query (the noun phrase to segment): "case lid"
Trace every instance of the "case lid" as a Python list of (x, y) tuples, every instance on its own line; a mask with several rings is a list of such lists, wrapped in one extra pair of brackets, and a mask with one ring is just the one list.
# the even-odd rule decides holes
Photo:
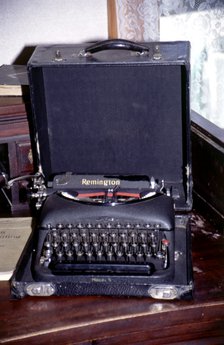
[(33, 136), (37, 153), (37, 164), (47, 180), (56, 174), (70, 171), (76, 174), (136, 175), (144, 175), (162, 180), (178, 189), (178, 209), (187, 209), (191, 207), (190, 125), (189, 106), (189, 53), (190, 47), (189, 42), (166, 42), (137, 44), (122, 40), (115, 40), (101, 43), (94, 46), (82, 45), (38, 46), (28, 64), (31, 96), (33, 111)]

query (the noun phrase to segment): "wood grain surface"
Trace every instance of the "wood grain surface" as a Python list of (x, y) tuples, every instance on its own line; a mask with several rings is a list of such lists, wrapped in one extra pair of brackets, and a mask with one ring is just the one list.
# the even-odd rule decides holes
[(190, 301), (161, 301), (148, 298), (86, 297), (58, 297), (40, 298), (28, 297), (22, 300), (10, 300), (9, 282), (0, 282), (0, 343), (19, 344), (80, 344), (85, 345), (89, 344), (100, 345), (108, 344), (159, 345), (163, 344), (182, 345), (207, 345), (224, 344), (224, 238), (198, 214), (193, 214), (192, 219), (192, 241), (194, 276), (194, 298)]

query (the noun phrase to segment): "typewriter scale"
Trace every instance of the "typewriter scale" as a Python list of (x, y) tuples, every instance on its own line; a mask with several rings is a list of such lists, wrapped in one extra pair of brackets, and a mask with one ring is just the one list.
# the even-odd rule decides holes
[(96, 295), (147, 296), (160, 299), (188, 298), (192, 296), (192, 282), (190, 244), (189, 212), (191, 208), (191, 170), (189, 128), (189, 42), (150, 43), (138, 44), (123, 40), (110, 40), (91, 45), (73, 45), (37, 47), (28, 65), (33, 115), (31, 126), (33, 133), (33, 148), (37, 171), (31, 189), (31, 195), (37, 208), (36, 225), (12, 280), (12, 293), (14, 297), (62, 295)]

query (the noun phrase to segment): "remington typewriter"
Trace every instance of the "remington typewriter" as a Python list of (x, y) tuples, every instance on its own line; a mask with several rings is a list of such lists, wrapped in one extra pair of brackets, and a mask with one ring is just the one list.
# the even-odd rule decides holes
[(28, 64), (32, 110), (30, 122), (33, 153), (37, 173), (32, 176), (31, 197), (36, 209), (35, 226), (12, 279), (12, 295), (18, 299), (25, 296), (82, 295), (147, 296), (158, 299), (188, 298), (192, 296), (192, 273), (190, 241), (189, 212), (192, 206), (192, 191), (190, 141), (189, 91), (189, 42), (157, 42), (140, 44), (124, 40), (109, 40), (90, 45), (37, 46)]

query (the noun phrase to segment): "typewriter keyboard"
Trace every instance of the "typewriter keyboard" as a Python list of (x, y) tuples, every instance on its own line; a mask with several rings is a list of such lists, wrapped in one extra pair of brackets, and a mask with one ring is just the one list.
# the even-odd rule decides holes
[(79, 223), (77, 224), (64, 226), (60, 224), (54, 227), (49, 224), (47, 233), (43, 243), (40, 258), (40, 264), (44, 267), (49, 267), (54, 274), (68, 274), (82, 272), (90, 273), (88, 272), (106, 273), (121, 273), (136, 274), (140, 272), (150, 274), (155, 271), (167, 268), (169, 259), (169, 248), (170, 240), (166, 237), (165, 233), (161, 228), (160, 224), (133, 224), (127, 223), (123, 225), (119, 223), (115, 224), (110, 223), (94, 225), (90, 223), (85, 224)]

